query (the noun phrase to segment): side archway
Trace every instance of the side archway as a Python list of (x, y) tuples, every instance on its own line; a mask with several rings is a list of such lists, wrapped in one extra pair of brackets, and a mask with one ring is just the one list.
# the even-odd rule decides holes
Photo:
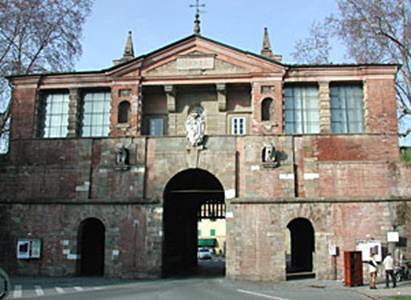
[(288, 257), (286, 269), (287, 269), (287, 273), (313, 272), (313, 254), (315, 250), (315, 238), (314, 229), (311, 223), (308, 219), (302, 218), (296, 218), (290, 222), (287, 226), (289, 230), (290, 238), (290, 256)]
[(89, 218), (84, 220), (80, 224), (78, 234), (78, 251), (80, 255), (80, 259), (78, 267), (78, 273), (82, 276), (104, 276), (104, 264), (105, 242), (105, 226), (98, 218)]

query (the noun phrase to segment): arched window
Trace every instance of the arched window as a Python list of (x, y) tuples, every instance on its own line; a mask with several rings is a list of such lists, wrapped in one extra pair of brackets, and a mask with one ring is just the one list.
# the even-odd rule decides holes
[(118, 123), (127, 123), (129, 122), (130, 108), (130, 103), (127, 101), (123, 101), (119, 104), (118, 111)]
[(273, 101), (271, 98), (267, 98), (263, 100), (261, 104), (261, 115), (262, 121), (270, 121), (271, 119), (272, 109), (272, 105)]

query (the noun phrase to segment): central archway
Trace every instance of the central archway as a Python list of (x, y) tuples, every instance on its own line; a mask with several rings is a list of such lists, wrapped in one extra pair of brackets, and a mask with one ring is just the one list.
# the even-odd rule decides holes
[(177, 174), (169, 180), (164, 191), (163, 234), (164, 232), (163, 247), (162, 268), (163, 276), (168, 276), (191, 273), (197, 268), (197, 247), (198, 243), (197, 230), (197, 222), (203, 218), (217, 219), (225, 218), (224, 194), (224, 190), (222, 185), (216, 177), (207, 171), (199, 169), (187, 169)]

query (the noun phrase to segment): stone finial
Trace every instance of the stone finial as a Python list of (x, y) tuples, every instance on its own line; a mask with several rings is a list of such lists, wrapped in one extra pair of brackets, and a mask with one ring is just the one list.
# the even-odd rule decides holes
[(268, 31), (267, 27), (265, 27), (264, 30), (263, 44), (261, 52), (261, 56), (262, 55), (269, 58), (273, 58), (273, 51), (272, 53), (271, 46)]
[(262, 44), (261, 55), (263, 56), (279, 62), (281, 62), (282, 58), (282, 56), (278, 54), (273, 54), (271, 47), (271, 45), (268, 30), (266, 26), (264, 29), (263, 46)]
[(134, 57), (134, 52), (132, 38), (132, 33), (130, 30), (128, 33), (126, 44), (124, 49), (123, 58), (126, 59), (133, 59)]
[(199, 35), (200, 35), (201, 28), (200, 27), (200, 17), (199, 19), (200, 15), (198, 14), (196, 14), (194, 24), (194, 34)]
[(113, 60), (113, 64), (116, 65), (121, 64), (128, 61), (132, 60), (134, 57), (134, 51), (132, 39), (132, 32), (130, 31), (129, 30), (128, 34), (125, 47), (124, 49), (123, 56), (119, 59)]

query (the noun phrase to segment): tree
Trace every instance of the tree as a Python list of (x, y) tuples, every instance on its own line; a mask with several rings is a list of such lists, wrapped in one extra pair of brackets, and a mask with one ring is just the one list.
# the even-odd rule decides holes
[[(400, 119), (406, 119), (411, 117), (411, 54), (410, 50), (411, 42), (411, 0), (337, 0), (338, 10), (337, 15), (332, 15), (324, 19), (320, 27), (317, 22), (312, 25), (309, 37), (297, 42), (294, 53), (292, 53), (293, 58), (304, 63), (324, 63), (329, 62), (329, 42), (332, 37), (339, 39), (346, 47), (348, 56), (357, 63), (395, 63), (401, 65), (396, 82), (397, 95), (399, 106)], [(400, 129), (400, 137), (411, 136), (411, 125)]]
[(81, 40), (83, 25), (92, 8), (93, 0), (0, 0), (0, 136), (7, 134), (7, 121), (10, 117), (10, 106), (11, 102), (10, 89), (4, 76), (53, 71), (67, 71), (72, 69), (75, 61), (82, 53)]

